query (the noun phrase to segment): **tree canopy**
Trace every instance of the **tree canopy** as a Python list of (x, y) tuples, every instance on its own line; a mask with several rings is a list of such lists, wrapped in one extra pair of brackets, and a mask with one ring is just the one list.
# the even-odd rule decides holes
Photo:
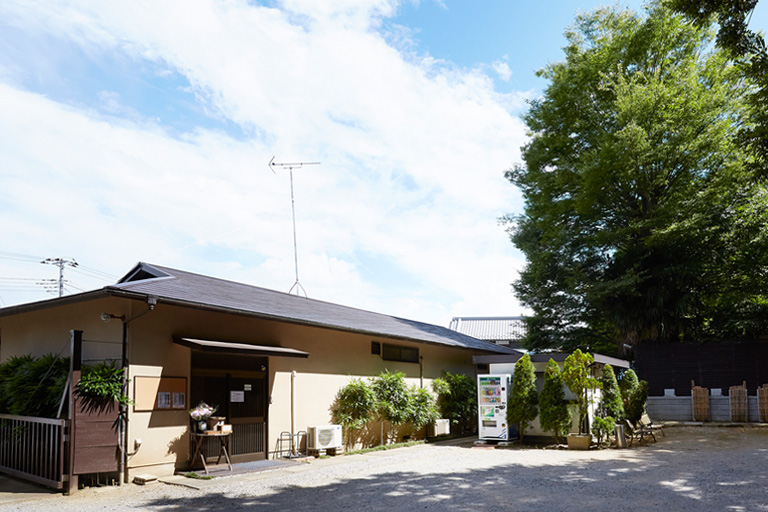
[(744, 76), (755, 82), (757, 86), (748, 98), (752, 108), (750, 112), (751, 122), (740, 127), (739, 139), (743, 145), (751, 150), (755, 157), (752, 165), (761, 176), (768, 176), (768, 51), (763, 35), (751, 30), (748, 25), (758, 0), (665, 0), (666, 5), (681, 13), (698, 26), (706, 26), (714, 20), (719, 26), (716, 39), (717, 45), (727, 51)]
[(521, 301), (533, 310), (527, 342), (529, 348), (559, 347), (610, 351), (623, 344), (728, 336), (749, 336), (765, 331), (768, 307), (763, 284), (768, 273), (768, 188), (757, 178), (754, 152), (738, 141), (739, 130), (753, 123), (749, 95), (755, 92), (756, 84), (737, 69), (724, 51), (712, 47), (713, 33), (707, 25), (692, 24), (663, 5), (650, 3), (645, 16), (616, 8), (604, 8), (579, 16), (566, 34), (565, 61), (551, 64), (538, 72), (550, 82), (542, 98), (531, 101), (525, 119), (532, 139), (523, 149), (523, 163), (507, 173), (507, 178), (521, 189), (525, 199), (525, 213), (506, 217), (512, 240), (527, 256), (527, 265), (514, 287)]

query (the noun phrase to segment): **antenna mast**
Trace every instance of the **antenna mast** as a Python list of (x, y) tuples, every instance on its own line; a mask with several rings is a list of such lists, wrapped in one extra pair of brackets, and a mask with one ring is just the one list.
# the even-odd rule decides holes
[(289, 170), (290, 180), (292, 217), (293, 227), (294, 256), (295, 270), (295, 281), (288, 293), (293, 293), (295, 288), (297, 295), (303, 294), (306, 299), (307, 294), (304, 288), (300, 283), (298, 269), (297, 244), (295, 210), (294, 190), (293, 185), (293, 176), (292, 172), (294, 168), (299, 169), (306, 165), (319, 165), (321, 162), (278, 163), (274, 161), (275, 157), (273, 156), (269, 163), (270, 170), (276, 174), (275, 167)]

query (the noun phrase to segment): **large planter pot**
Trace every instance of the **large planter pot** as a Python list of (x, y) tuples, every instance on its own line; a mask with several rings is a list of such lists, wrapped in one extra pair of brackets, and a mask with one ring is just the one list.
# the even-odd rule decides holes
[(588, 450), (590, 447), (592, 438), (591, 434), (568, 434), (567, 439), (568, 448), (571, 450)]

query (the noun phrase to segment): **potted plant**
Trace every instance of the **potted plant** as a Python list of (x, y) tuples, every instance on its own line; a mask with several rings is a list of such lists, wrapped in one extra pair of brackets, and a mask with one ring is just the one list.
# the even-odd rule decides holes
[(566, 358), (562, 374), (563, 381), (575, 396), (579, 415), (579, 434), (569, 434), (567, 438), (569, 449), (589, 449), (592, 439), (587, 421), (588, 409), (591, 399), (590, 391), (601, 388), (601, 384), (596, 378), (590, 375), (590, 369), (594, 362), (593, 356), (588, 353), (583, 353), (578, 349)]
[(204, 402), (200, 402), (197, 406), (189, 410), (190, 417), (196, 427), (197, 432), (205, 432), (208, 428), (207, 421), (216, 411), (218, 407), (216, 406), (210, 406)]

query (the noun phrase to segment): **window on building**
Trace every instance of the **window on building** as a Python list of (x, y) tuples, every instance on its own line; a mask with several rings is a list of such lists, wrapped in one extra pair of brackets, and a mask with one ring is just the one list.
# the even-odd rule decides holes
[(419, 352), (418, 348), (409, 347), (384, 343), (382, 353), (383, 360), (417, 363), (419, 362)]

